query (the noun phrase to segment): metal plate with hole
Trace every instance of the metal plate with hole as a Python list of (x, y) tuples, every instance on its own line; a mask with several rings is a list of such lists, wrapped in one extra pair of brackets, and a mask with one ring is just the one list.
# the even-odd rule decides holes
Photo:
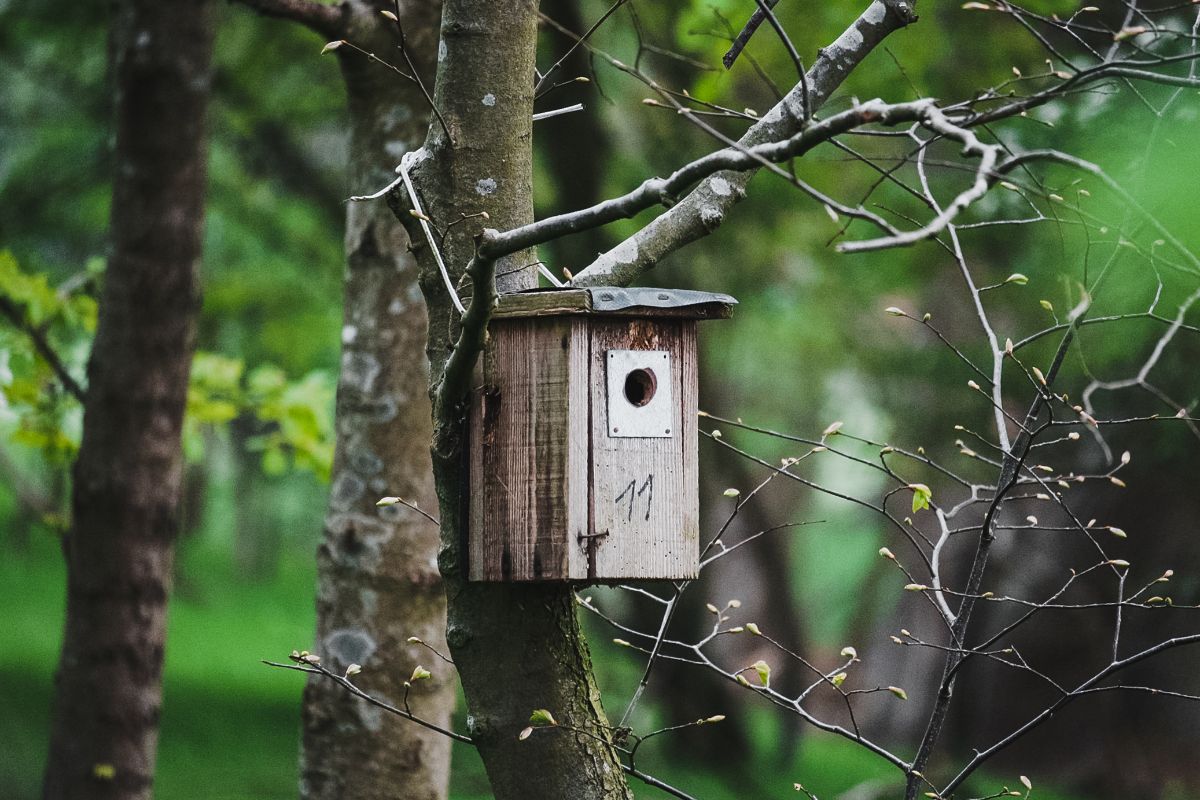
[(672, 381), (670, 352), (664, 351), (636, 350), (614, 350), (607, 351), (606, 356), (608, 435), (617, 438), (670, 438), (674, 433), (674, 407), (671, 389)]

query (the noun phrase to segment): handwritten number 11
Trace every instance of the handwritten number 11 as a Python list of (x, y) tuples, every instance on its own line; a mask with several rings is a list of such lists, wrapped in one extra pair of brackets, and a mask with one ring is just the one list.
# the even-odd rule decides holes
[(653, 474), (649, 474), (638, 489), (636, 479), (630, 481), (623, 491), (615, 499), (615, 503), (619, 506), (624, 498), (628, 497), (627, 521), (631, 521), (637, 499), (646, 494), (646, 508), (644, 520), (648, 521), (650, 517), (653, 497)]

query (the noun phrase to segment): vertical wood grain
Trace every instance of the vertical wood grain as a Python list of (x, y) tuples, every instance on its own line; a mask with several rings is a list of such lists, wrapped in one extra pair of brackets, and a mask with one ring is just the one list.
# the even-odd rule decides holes
[(568, 577), (574, 580), (588, 579), (588, 535), (591, 529), (589, 507), (591, 464), (590, 430), (591, 422), (590, 400), (591, 382), (589, 369), (591, 346), (589, 333), (591, 322), (587, 317), (571, 317), (571, 336), (569, 352), (569, 392), (567, 412), (568, 426), (567, 449), (567, 528), (565, 532), (568, 557)]
[(471, 498), (470, 573), (475, 580), (561, 580), (569, 578), (569, 550), (574, 544), (572, 509), (569, 493), (571, 467), (587, 466), (568, 446), (572, 425), (570, 394), (571, 357), (580, 347), (571, 334), (575, 321), (568, 318), (496, 320), (484, 364), (484, 385), (473, 412)]
[(699, 565), (699, 515), (698, 416), (698, 381), (697, 324), (696, 320), (683, 320), (681, 324), (680, 350), (677, 357), (681, 388), (678, 395), (682, 417), (680, 446), (682, 453), (683, 492), (682, 497), (682, 526), (679, 541), (683, 569), (686, 574), (671, 577), (697, 577)]
[[(686, 449), (695, 447), (695, 341), (685, 345), (685, 323), (676, 320), (622, 319), (593, 319), (591, 335), (592, 459), (592, 496), (593, 534), (606, 534), (596, 540), (594, 572), (598, 580), (649, 578), (691, 578), (696, 574), (696, 545), (695, 510), (687, 508), (695, 495), (695, 474), (685, 475)], [(671, 353), (672, 375), (657, 375), (659, 382), (670, 381), (675, 400), (670, 438), (625, 438), (608, 436), (606, 356), (609, 349), (665, 350)], [(694, 333), (694, 323), (687, 323), (690, 333)], [(694, 409), (685, 415), (684, 407)]]

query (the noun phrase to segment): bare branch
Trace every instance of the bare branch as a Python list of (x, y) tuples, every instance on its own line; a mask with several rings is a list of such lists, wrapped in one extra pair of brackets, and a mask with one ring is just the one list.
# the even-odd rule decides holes
[(765, 0), (756, 0), (758, 4), (758, 11), (766, 16), (788, 53), (798, 74), (801, 104), (801, 124), (807, 123), (811, 116), (809, 105), (809, 90), (804, 65), (795, 46), (772, 10), (774, 3), (769, 3)]
[[(930, 125), (936, 131), (948, 131), (952, 128), (930, 99), (892, 105), (872, 100), (813, 124), (788, 139), (764, 142), (750, 147), (728, 147), (708, 154), (681, 167), (665, 178), (648, 178), (637, 188), (621, 196), (603, 201), (591, 207), (550, 217), (508, 231), (486, 230), (480, 251), (490, 258), (497, 258), (567, 235), (633, 216), (639, 212), (659, 204), (670, 204), (672, 198), (699, 181), (706, 181), (698, 189), (710, 184), (714, 191), (732, 193), (731, 185), (720, 176), (752, 175), (763, 163), (781, 162), (805, 153), (825, 141), (865, 123), (895, 124), (914, 121)], [(586, 270), (575, 277), (573, 284), (588, 283)], [(975, 136), (968, 131), (953, 128), (966, 140), (973, 141)], [(627, 248), (631, 239), (611, 252)], [(705, 207), (704, 214), (716, 213), (711, 207)]]
[[(960, 647), (965, 643), (976, 596), (979, 592), (995, 535), (993, 524), (1004, 496), (1015, 484), (1034, 437), (1029, 433), (1046, 405), (1045, 395), (1039, 392), (1030, 406), (1022, 432), (1006, 454), (995, 488), (995, 493), (985, 516), (966, 584), (965, 594), (952, 627), (952, 643)], [(942, 678), (934, 708), (913, 762), (913, 768), (918, 774), (924, 769), (946, 722), (946, 714), (952, 696), (955, 676), (964, 659), (962, 655), (952, 652), (947, 654)], [(1058, 347), (1054, 360), (1046, 374), (1048, 382), (1054, 382), (1074, 335), (1074, 327), (1068, 329)], [(906, 782), (905, 800), (914, 800), (920, 787), (918, 775), (910, 774)]]
[(736, 60), (766, 17), (766, 11), (773, 9), (780, 0), (759, 0), (759, 6), (754, 12), (723, 57), (722, 61), (726, 69), (730, 69)]
[[(374, 697), (357, 686), (350, 679), (350, 675), (338, 675), (322, 665), (319, 659), (306, 653), (295, 653), (291, 656), (292, 664), (262, 660), (262, 664), (275, 668), (296, 671), (323, 677), (337, 684), (350, 694), (386, 712), (400, 717), (441, 734), (457, 742), (474, 746), (476, 742), (470, 737), (441, 727), (418, 716), (409, 709), (406, 694), (405, 707), (401, 708)], [(649, 774), (635, 768), (633, 764), (622, 763), (621, 768), (627, 774), (680, 800), (696, 800), (691, 795)], [(575, 733), (587, 733), (576, 728)]]
[[(722, 172), (709, 177), (682, 200), (634, 235), (600, 257), (577, 274), (573, 282), (577, 285), (627, 285), (670, 253), (708, 234), (720, 225), (728, 211), (744, 197), (746, 187), (756, 170), (751, 169), (741, 173)], [(874, 0), (835, 42), (822, 50), (806, 77), (809, 89), (807, 108), (813, 113), (840, 86), (842, 82), (886, 36), (915, 20), (908, 4)], [(804, 87), (797, 84), (787, 96), (741, 137), (738, 144), (745, 148), (785, 139), (798, 133), (804, 105), (801, 96)]]
[[(447, 360), (435, 393), (434, 420), (446, 420), (458, 418), (457, 408), (467, 396), (475, 363), (485, 344), (486, 329), (497, 300), (495, 280), (495, 260), (477, 254), (466, 269), (474, 287), (471, 301), (461, 319), (461, 328), (452, 353)], [(435, 448), (438, 447), (439, 432), (435, 430)]]

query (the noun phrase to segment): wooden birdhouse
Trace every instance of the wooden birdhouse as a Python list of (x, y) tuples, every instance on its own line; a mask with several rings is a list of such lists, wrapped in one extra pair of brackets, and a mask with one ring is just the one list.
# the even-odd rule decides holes
[(697, 379), (696, 320), (729, 318), (734, 298), (687, 290), (599, 288), (534, 291), (503, 295), (489, 326), (489, 342), (484, 354), (481, 385), (472, 396), (468, 574), (472, 580), (605, 582), (623, 580), (696, 578), (698, 568)]

